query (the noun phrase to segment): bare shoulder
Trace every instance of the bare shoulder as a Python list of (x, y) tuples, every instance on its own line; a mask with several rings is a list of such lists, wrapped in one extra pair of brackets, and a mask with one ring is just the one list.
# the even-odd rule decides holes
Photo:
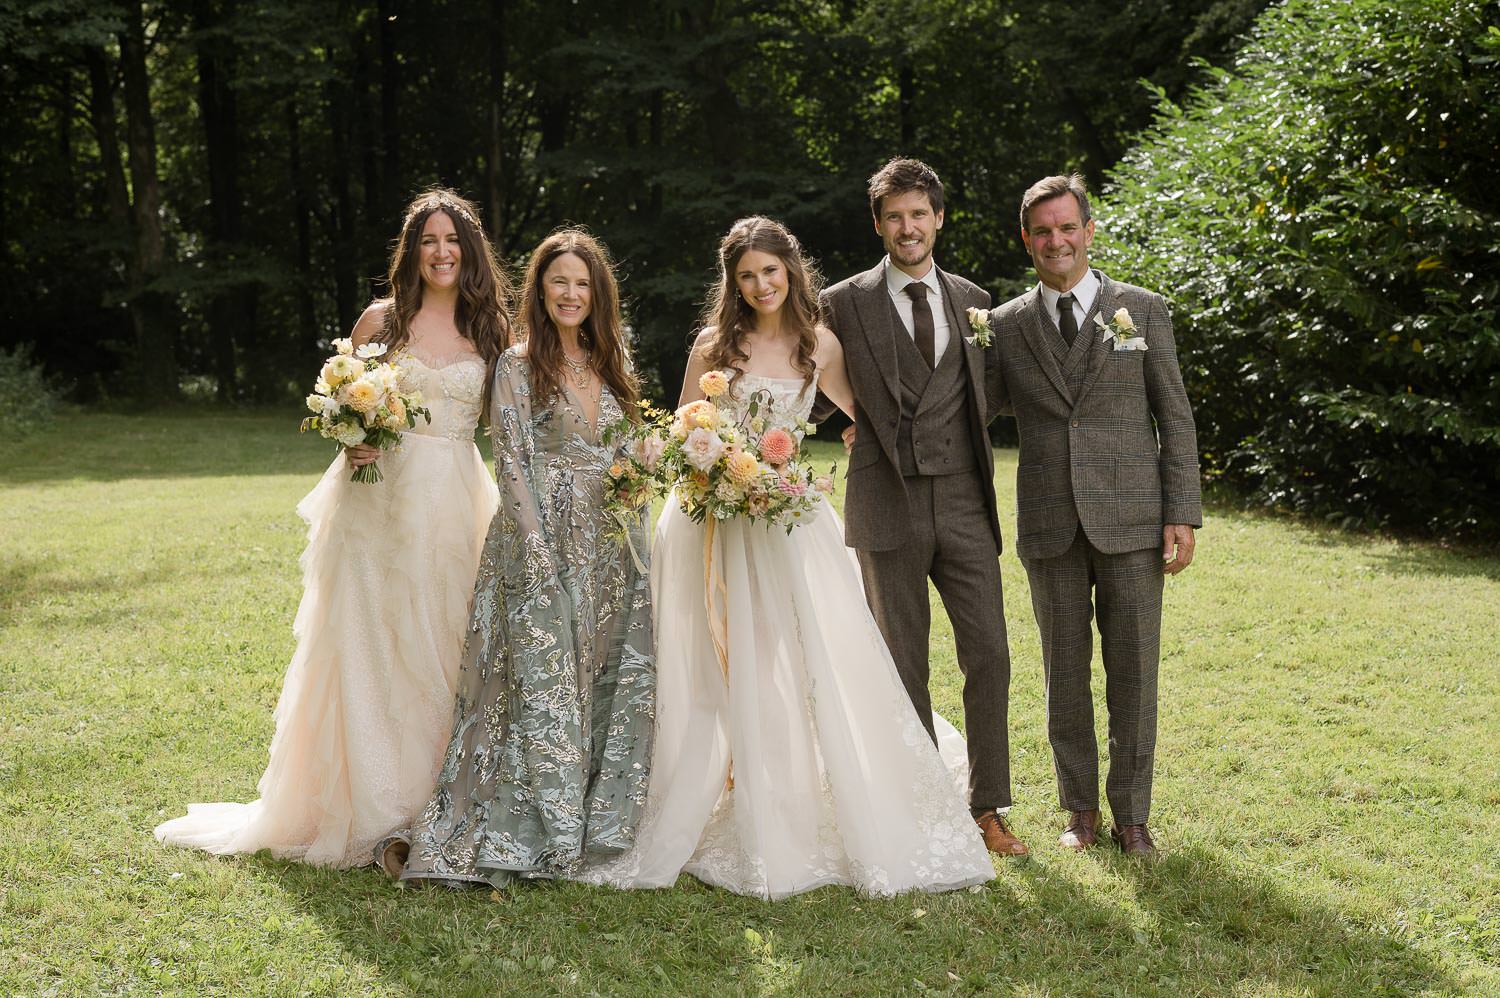
[(717, 336), (717, 327), (710, 325), (703, 328), (696, 335), (689, 354), (705, 360)]
[(834, 332), (824, 324), (820, 323), (814, 328), (817, 340), (817, 351), (820, 359), (825, 358), (832, 359), (842, 356), (842, 344)]
[(390, 303), (388, 299), (380, 299), (371, 303), (364, 311), (354, 325), (351, 338), (355, 345), (359, 345), (369, 341), (383, 329), (386, 313)]

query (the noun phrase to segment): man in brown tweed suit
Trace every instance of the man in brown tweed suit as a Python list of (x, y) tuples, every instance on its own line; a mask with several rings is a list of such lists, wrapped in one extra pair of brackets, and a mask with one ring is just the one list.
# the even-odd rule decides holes
[(1097, 748), (1090, 683), (1093, 617), (1098, 617), (1108, 710), (1109, 766), (1105, 790), (1112, 814), (1111, 836), (1128, 855), (1153, 856), (1155, 849), (1148, 827), (1157, 721), (1157, 677), (1164, 574), (1177, 574), (1193, 560), (1194, 528), (1201, 526), (1200, 487), (1194, 422), (1179, 370), (1168, 312), (1161, 295), (1112, 280), (1087, 264), (1094, 227), (1083, 179), (1074, 175), (1047, 177), (1026, 191), (1020, 213), (1022, 239), (1033, 260), (1040, 285), (989, 313), (1000, 363), (989, 372), (989, 396), (1015, 414), (1021, 442), (1017, 475), (1017, 549), (1028, 574), (1043, 652), (1048, 726), (1061, 804), (1071, 814), (1059, 842), (1083, 850), (1096, 843), (1100, 827)]
[(988, 309), (989, 293), (935, 266), (931, 255), (944, 219), (943, 187), (934, 172), (918, 160), (896, 158), (870, 178), (869, 201), (875, 227), (889, 255), (877, 265), (828, 289), (822, 298), (827, 321), (841, 341), (855, 401), (855, 431), (846, 483), (846, 542), (856, 550), (869, 603), (917, 713), (932, 735), (932, 709), (928, 689), (930, 611), (928, 581), (936, 586), (951, 620), (963, 686), (970, 774), (970, 806), (989, 850), (1002, 855), (1023, 856), (1028, 850), (1010, 831), (1003, 817), (1011, 804), (1008, 739), (1009, 659), (998, 558), (1001, 543), (993, 485), (993, 458), (985, 426), (996, 410), (986, 402), (985, 377), (995, 355), (971, 342), (967, 308)]

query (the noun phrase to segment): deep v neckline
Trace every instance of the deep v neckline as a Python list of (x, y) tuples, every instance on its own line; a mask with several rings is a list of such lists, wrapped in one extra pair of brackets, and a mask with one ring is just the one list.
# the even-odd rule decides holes
[(570, 398), (572, 406), (578, 411), (589, 431), (589, 437), (590, 443), (598, 443), (598, 422), (603, 410), (604, 393), (607, 389), (601, 380), (599, 395), (594, 405), (593, 417), (590, 419), (584, 400), (564, 379), (562, 383), (562, 390)]

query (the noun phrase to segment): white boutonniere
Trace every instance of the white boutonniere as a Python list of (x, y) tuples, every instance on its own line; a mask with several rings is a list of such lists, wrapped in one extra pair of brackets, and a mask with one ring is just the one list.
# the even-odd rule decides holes
[(1094, 314), (1094, 320), (1103, 332), (1102, 341), (1113, 341), (1113, 349), (1117, 351), (1148, 350), (1145, 338), (1139, 335), (1132, 318), (1124, 306), (1116, 311), (1111, 319), (1107, 322), (1098, 314)]
[(968, 320), (973, 334), (965, 338), (966, 342), (980, 348), (986, 348), (991, 344), (993, 335), (989, 322), (989, 314), (986, 309), (971, 307), (966, 310)]

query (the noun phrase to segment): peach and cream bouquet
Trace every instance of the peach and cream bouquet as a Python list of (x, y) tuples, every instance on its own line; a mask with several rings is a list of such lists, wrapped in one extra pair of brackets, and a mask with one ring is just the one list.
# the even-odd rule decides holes
[[(343, 448), (364, 443), (387, 451), (400, 443), (402, 430), (416, 426), (417, 417), (432, 419), (419, 392), (403, 388), (401, 367), (382, 358), (388, 349), (384, 344), (367, 343), (355, 348), (349, 338), (333, 340), (336, 352), (322, 366), (312, 394), (306, 397), (306, 406), (314, 414), (302, 420), (301, 431), (317, 430), (323, 437), (334, 440)], [(351, 476), (351, 481), (373, 483), (383, 480), (377, 461), (356, 469)]]
[(726, 520), (739, 517), (784, 527), (788, 530), (815, 514), (820, 496), (832, 490), (832, 475), (819, 475), (806, 460), (801, 441), (810, 427), (804, 421), (778, 411), (772, 394), (760, 390), (749, 396), (743, 416), (736, 421), (731, 410), (718, 404), (730, 386), (729, 372), (712, 370), (700, 377), (699, 386), (706, 397), (679, 407), (667, 425), (667, 442), (662, 458), (682, 509), (697, 522)]
[(687, 403), (671, 413), (643, 405), (640, 421), (623, 420), (606, 430), (605, 440), (616, 444), (615, 456), (608, 470), (609, 488), (606, 503), (617, 516), (632, 512), (674, 488), (679, 506), (697, 522), (742, 517), (790, 528), (810, 518), (818, 507), (818, 498), (833, 491), (833, 474), (817, 472), (806, 460), (801, 440), (810, 427), (805, 422), (777, 412), (772, 395), (763, 389), (749, 397), (744, 416), (736, 422), (731, 410), (718, 404), (730, 385), (729, 372), (711, 370), (700, 378), (699, 387), (706, 397)]

